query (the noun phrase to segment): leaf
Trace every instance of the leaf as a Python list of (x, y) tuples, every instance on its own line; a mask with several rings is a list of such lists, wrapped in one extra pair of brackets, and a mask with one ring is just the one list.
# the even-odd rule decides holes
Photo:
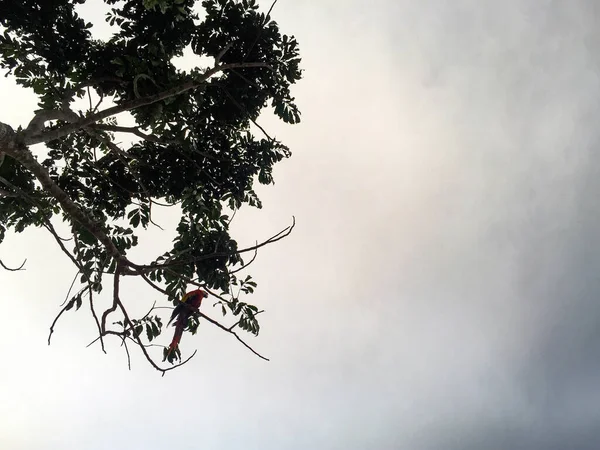
[(79, 309), (82, 305), (82, 297), (80, 293), (76, 298), (76, 310), (80, 310)]
[(133, 334), (134, 338), (140, 337), (139, 336), (142, 332), (144, 328), (143, 325), (138, 325), (134, 327)]

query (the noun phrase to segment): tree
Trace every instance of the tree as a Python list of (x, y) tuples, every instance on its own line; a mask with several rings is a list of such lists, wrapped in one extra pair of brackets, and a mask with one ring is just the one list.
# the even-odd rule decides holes
[[(228, 231), (235, 212), (244, 205), (262, 208), (252, 183), (271, 184), (274, 164), (290, 156), (290, 150), (256, 123), (261, 110), (270, 105), (281, 120), (292, 125), (301, 119), (289, 87), (301, 78), (297, 40), (281, 33), (269, 13), (260, 12), (254, 0), (202, 0), (204, 16), (200, 21), (195, 0), (103, 0), (112, 7), (105, 20), (118, 29), (110, 39), (104, 41), (92, 38), (91, 25), (80, 18), (76, 8), (86, 0), (1, 0), (0, 66), (22, 86), (33, 90), (39, 98), (39, 108), (28, 125), (15, 130), (0, 121), (0, 243), (9, 229), (19, 233), (32, 226), (45, 228), (78, 271), (66, 303), (50, 327), (49, 341), (59, 316), (86, 301), (95, 320), (102, 349), (107, 335), (135, 343), (155, 369), (164, 372), (183, 364), (179, 351), (169, 357), (170, 366), (164, 367), (155, 362), (146, 341), (154, 341), (163, 329), (155, 304), (143, 318), (131, 318), (118, 290), (123, 276), (135, 277), (159, 291), (165, 298), (175, 303), (190, 285), (208, 290), (224, 314), (231, 313), (238, 321), (228, 327), (200, 312), (189, 319), (187, 330), (195, 333), (199, 320), (205, 320), (231, 334), (250, 349), (236, 332), (237, 328), (258, 335), (257, 307), (240, 300), (239, 293), (251, 294), (256, 285), (250, 276), (239, 275), (255, 258), (257, 250), (290, 234), (294, 223), (271, 238), (252, 247), (240, 248)], [(170, 205), (181, 215), (173, 246), (148, 264), (135, 263), (126, 255), (138, 242), (137, 233), (152, 226), (152, 205)], [(181, 56), (186, 48), (215, 61), (210, 67), (183, 71), (173, 65), (173, 57)], [(107, 277), (112, 278), (112, 306), (98, 315), (94, 307), (95, 297), (102, 292)], [(127, 133), (140, 139), (125, 150), (115, 143), (115, 133)], [(118, 125), (115, 115), (128, 111), (137, 124), (133, 127)], [(40, 162), (28, 147), (44, 142), (49, 154)], [(85, 100), (85, 107), (75, 112), (74, 105)], [(111, 325), (108, 321), (115, 313), (121, 318)], [(263, 135), (250, 131), (253, 124)], [(8, 270), (11, 263), (0, 262)]]

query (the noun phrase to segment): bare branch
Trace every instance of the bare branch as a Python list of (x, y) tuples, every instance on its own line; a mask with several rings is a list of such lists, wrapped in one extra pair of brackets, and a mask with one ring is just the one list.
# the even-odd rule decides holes
[(292, 225), (287, 227), (270, 238), (256, 245), (235, 251), (227, 252), (214, 252), (210, 254), (200, 256), (183, 261), (175, 261), (161, 264), (139, 265), (130, 263), (133, 268), (140, 272), (153, 270), (168, 267), (191, 264), (201, 261), (218, 257), (227, 256), (244, 253), (251, 251), (254, 251), (262, 247), (280, 240), (290, 235), (295, 226), (295, 218), (293, 215), (293, 221)]
[[(148, 353), (146, 349), (139, 336), (133, 336), (135, 341), (141, 349), (144, 355), (150, 364), (158, 371), (162, 372), (163, 376), (167, 371), (172, 370), (188, 362), (196, 353), (196, 351), (187, 359), (183, 362), (169, 368), (162, 368), (155, 363)], [(133, 322), (130, 320), (126, 310), (123, 305), (120, 301), (118, 297), (118, 291), (115, 300), (118, 304), (124, 316), (124, 323), (133, 328), (134, 326)]]
[(15, 268), (11, 268), (6, 266), (2, 260), (0, 260), (0, 266), (6, 270), (9, 271), (19, 271), (24, 270), (23, 268), (27, 260), (26, 258), (21, 265), (19, 267)]
[(240, 267), (239, 268), (229, 272), (230, 275), (237, 273), (246, 268), (254, 262), (258, 254), (258, 248), (255, 248), (253, 257), (252, 258), (248, 263), (244, 264)]
[(167, 296), (169, 295), (167, 291), (163, 289), (150, 280), (142, 271), (140, 274), (143, 279), (152, 287), (156, 290)]
[[(235, 323), (231, 326), (230, 325), (229, 330), (233, 330), (236, 326), (238, 326), (241, 320), (239, 320), (239, 321)], [(255, 316), (264, 312), (266, 312), (263, 310), (261, 310), (254, 313), (254, 317)]]
[(269, 359), (263, 356), (257, 352), (249, 345), (245, 341), (240, 338), (238, 334), (211, 318), (200, 312), (197, 312), (198, 315), (224, 331), (235, 336), (238, 341), (240, 342), (253, 353), (257, 356), (264, 360), (269, 361)]
[(50, 327), (50, 329), (48, 339), (48, 344), (49, 346), (51, 342), (51, 338), (54, 331), (54, 328), (58, 320), (62, 315), (63, 313), (72, 308), (73, 305), (69, 302), (63, 307), (55, 318)]
[[(91, 312), (96, 324), (99, 334), (99, 341), (100, 339), (101, 347), (102, 351), (106, 354), (107, 353), (105, 349), (101, 325), (98, 318), (97, 314), (96, 314), (93, 302), (93, 295), (91, 286), (88, 282), (89, 301), (90, 307)], [(128, 356), (128, 361), (129, 359), (129, 354)]]
[(110, 308), (105, 311), (102, 316), (101, 326), (102, 334), (106, 334), (106, 322), (108, 315), (116, 310), (118, 305), (119, 291), (119, 281), (121, 273), (121, 263), (117, 262), (116, 264), (113, 282), (113, 302)]
[(123, 336), (122, 341), (122, 345), (124, 345), (126, 352), (127, 356), (128, 368), (131, 372), (131, 363), (130, 354), (127, 346), (126, 337), (128, 336)]
[(60, 237), (54, 228), (50, 221), (46, 221), (44, 226), (53, 236), (55, 240), (61, 249), (69, 258), (78, 269), (83, 274), (83, 268), (73, 255), (65, 246), (63, 243), (64, 239)]
[(76, 281), (78, 276), (81, 272), (78, 270), (71, 283), (64, 301), (63, 302), (60, 306), (64, 306), (69, 299), (70, 298), (70, 294), (74, 285)]

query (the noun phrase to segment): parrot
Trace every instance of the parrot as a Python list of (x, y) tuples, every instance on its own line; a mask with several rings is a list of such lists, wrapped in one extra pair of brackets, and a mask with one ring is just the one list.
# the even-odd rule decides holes
[(184, 330), (188, 323), (188, 318), (198, 310), (204, 298), (208, 297), (208, 293), (200, 289), (196, 289), (187, 293), (181, 298), (180, 303), (175, 308), (167, 325), (168, 327), (174, 319), (175, 321), (174, 325), (175, 329), (174, 335), (165, 357), (177, 348), (182, 336)]

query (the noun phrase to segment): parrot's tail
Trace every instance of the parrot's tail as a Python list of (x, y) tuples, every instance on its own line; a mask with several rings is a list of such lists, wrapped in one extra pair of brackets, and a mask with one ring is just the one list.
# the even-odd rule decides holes
[(171, 343), (169, 348), (171, 350), (177, 347), (181, 339), (183, 332), (184, 328), (181, 324), (177, 323), (175, 327), (175, 332)]
[(177, 322), (176, 321), (175, 328), (175, 332), (171, 343), (167, 352), (165, 356), (165, 360), (175, 349), (177, 349), (183, 333), (184, 327), (181, 323)]

